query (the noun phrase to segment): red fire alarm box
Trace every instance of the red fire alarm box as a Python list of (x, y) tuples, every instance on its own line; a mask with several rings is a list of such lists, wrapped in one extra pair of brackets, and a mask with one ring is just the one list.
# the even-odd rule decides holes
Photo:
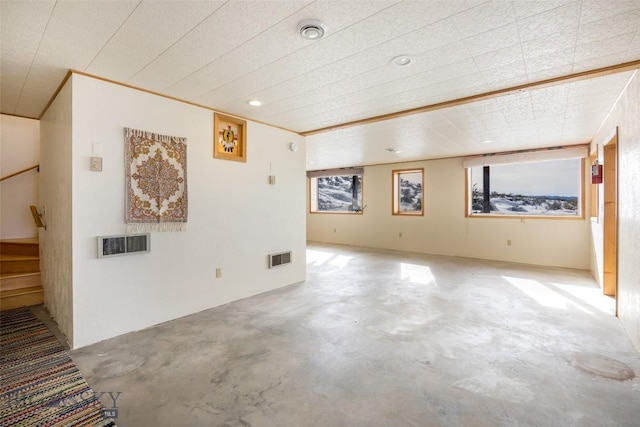
[(601, 164), (596, 164), (591, 165), (591, 183), (594, 184), (601, 184), (603, 181), (603, 168)]

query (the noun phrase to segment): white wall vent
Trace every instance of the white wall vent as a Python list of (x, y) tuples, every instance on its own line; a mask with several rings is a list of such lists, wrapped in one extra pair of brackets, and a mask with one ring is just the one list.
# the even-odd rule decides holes
[(291, 250), (286, 252), (270, 254), (268, 256), (269, 268), (270, 268), (286, 264), (290, 264), (292, 261), (292, 254)]
[(97, 239), (98, 258), (132, 254), (139, 253), (146, 253), (150, 252), (150, 233), (145, 233), (141, 234), (135, 234), (104, 236), (99, 236)]

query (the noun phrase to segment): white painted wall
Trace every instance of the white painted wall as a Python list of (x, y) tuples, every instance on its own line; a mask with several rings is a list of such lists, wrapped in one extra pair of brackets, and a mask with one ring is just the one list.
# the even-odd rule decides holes
[[(297, 134), (252, 122), (248, 123), (248, 157), (246, 163), (213, 159), (213, 113), (208, 110), (83, 76), (73, 75), (73, 296), (74, 318), (73, 348), (81, 347), (104, 339), (190, 314), (235, 300), (305, 280), (305, 139)], [(189, 219), (186, 232), (151, 233), (151, 253), (100, 259), (96, 258), (96, 236), (124, 233), (125, 172), (124, 163), (124, 127), (187, 138)], [(267, 254), (293, 249), (293, 265), (267, 269)], [(93, 172), (89, 169), (94, 143), (101, 144), (103, 172)], [(296, 142), (300, 148), (295, 153), (289, 150), (289, 142)], [(222, 278), (215, 279), (215, 267), (222, 267)], [(268, 185), (268, 175), (276, 175), (276, 185)]]
[[(603, 146), (618, 126), (618, 314), (635, 347), (640, 351), (640, 189), (640, 77), (637, 71), (631, 82), (592, 142), (592, 151), (597, 147), (599, 159), (603, 159)], [(592, 223), (593, 245), (591, 269), (600, 284), (603, 280), (603, 221)], [(603, 205), (603, 185), (599, 189), (599, 212), (602, 219)]]
[[(589, 220), (543, 219), (467, 218), (464, 214), (464, 184), (465, 174), (461, 159), (447, 159), (365, 167), (363, 202), (367, 207), (362, 215), (334, 214), (307, 214), (307, 240), (425, 253), (447, 255), (584, 269), (589, 269)], [(392, 169), (423, 168), (425, 172), (425, 215), (421, 217), (392, 216)], [(511, 240), (513, 245), (507, 246), (507, 240)]]
[[(0, 182), (0, 239), (33, 237), (37, 236), (37, 230), (29, 209), (29, 205), (37, 205), (38, 199), (38, 174), (37, 170), (32, 170)], [(0, 115), (0, 178), (38, 164), (40, 157), (40, 124), (38, 120), (24, 118), (6, 115)]]
[(40, 264), (42, 285), (44, 289), (45, 304), (62, 332), (71, 344), (73, 340), (72, 235), (72, 196), (71, 165), (72, 143), (72, 118), (71, 114), (72, 90), (70, 82), (67, 82), (41, 120), (41, 147), (40, 198), (38, 206), (44, 214), (43, 220), (47, 226), (46, 230), (41, 228), (39, 233), (40, 249)]

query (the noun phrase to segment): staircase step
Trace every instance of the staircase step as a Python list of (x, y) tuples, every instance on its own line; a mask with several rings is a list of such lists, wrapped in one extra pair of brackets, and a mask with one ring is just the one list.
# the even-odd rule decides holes
[(25, 288), (39, 286), (41, 286), (41, 277), (39, 272), (32, 273), (14, 273), (0, 274), (0, 290), (4, 291)]
[(30, 273), (39, 271), (39, 256), (21, 255), (8, 255), (0, 254), (0, 273)]
[(24, 307), (42, 304), (44, 300), (43, 289), (41, 286), (36, 286), (32, 287), (5, 291), (0, 291), (0, 311), (8, 310), (21, 307)]
[(26, 255), (33, 256), (39, 256), (39, 241), (37, 237), (33, 238), (7, 239), (0, 241), (0, 254)]

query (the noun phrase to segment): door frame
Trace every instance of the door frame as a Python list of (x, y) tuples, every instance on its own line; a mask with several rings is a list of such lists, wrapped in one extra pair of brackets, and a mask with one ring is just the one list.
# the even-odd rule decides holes
[(616, 301), (616, 317), (618, 313), (618, 281), (617, 279), (618, 267), (617, 253), (618, 231), (618, 148), (617, 143), (618, 139), (617, 126), (615, 130), (603, 147), (603, 244), (603, 294), (615, 297)]

